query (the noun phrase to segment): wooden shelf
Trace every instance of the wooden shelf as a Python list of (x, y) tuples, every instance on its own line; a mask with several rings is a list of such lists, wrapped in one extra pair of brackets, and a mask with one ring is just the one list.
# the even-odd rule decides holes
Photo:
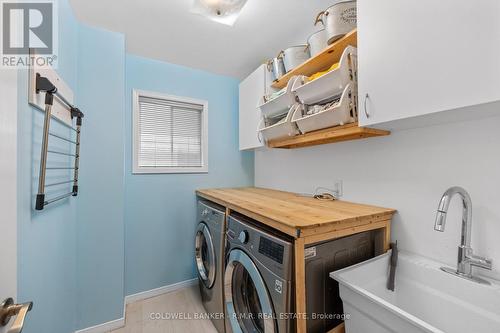
[(355, 29), (343, 37), (327, 47), (322, 52), (306, 61), (305, 62), (289, 72), (278, 80), (275, 80), (271, 87), (280, 89), (286, 86), (291, 77), (297, 75), (304, 75), (308, 76), (327, 69), (335, 63), (339, 62), (343, 51), (348, 45), (357, 46), (357, 29)]
[(288, 149), (305, 147), (330, 143), (361, 139), (365, 138), (390, 135), (390, 131), (371, 128), (359, 127), (357, 122), (349, 124), (320, 130), (283, 139), (270, 140), (267, 145), (271, 148), (284, 148)]
[(320, 233), (339, 232), (343, 230), (350, 232), (352, 228), (363, 227), (372, 222), (390, 220), (395, 212), (395, 209), (353, 203), (340, 200), (326, 201), (319, 200), (298, 194), (262, 188), (245, 187), (241, 188), (197, 189), (197, 195), (258, 221), (283, 232), (293, 237), (312, 237), (313, 242)]

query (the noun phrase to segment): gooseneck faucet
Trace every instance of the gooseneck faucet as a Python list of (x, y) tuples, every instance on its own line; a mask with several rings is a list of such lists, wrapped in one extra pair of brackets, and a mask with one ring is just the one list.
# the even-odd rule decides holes
[(477, 282), (485, 284), (489, 284), (489, 282), (473, 275), (472, 268), (474, 266), (490, 270), (492, 269), (492, 260), (482, 257), (474, 255), (471, 246), (472, 216), (472, 202), (470, 197), (466, 190), (457, 186), (448, 189), (443, 195), (439, 203), (434, 228), (437, 231), (444, 232), (445, 230), (446, 219), (449, 206), (451, 200), (455, 195), (459, 195), (462, 201), (463, 212), (462, 215), (461, 241), (458, 250), (458, 255), (457, 270), (446, 267), (441, 268), (443, 271)]

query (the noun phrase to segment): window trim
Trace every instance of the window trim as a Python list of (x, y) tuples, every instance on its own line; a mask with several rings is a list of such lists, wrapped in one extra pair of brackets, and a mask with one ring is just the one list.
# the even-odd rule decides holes
[[(133, 111), (132, 128), (133, 133), (132, 144), (132, 174), (165, 174), (188, 173), (208, 173), (208, 101), (166, 94), (155, 92), (136, 89), (133, 89), (132, 98), (132, 107)], [(188, 103), (202, 105), (203, 109), (201, 115), (201, 138), (202, 142), (201, 147), (202, 161), (202, 166), (198, 167), (142, 167), (138, 165), (139, 160), (138, 158), (139, 138), (140, 140), (139, 131), (139, 99), (141, 96), (151, 98), (164, 99), (182, 103)]]

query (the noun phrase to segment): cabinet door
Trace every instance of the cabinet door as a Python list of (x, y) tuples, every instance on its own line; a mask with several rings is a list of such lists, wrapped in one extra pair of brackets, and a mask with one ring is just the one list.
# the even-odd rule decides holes
[(500, 0), (459, 1), (451, 0), (358, 0), (359, 119), (360, 125), (365, 126), (422, 115), (500, 100)]
[(259, 139), (257, 130), (261, 119), (261, 115), (259, 107), (260, 99), (264, 96), (266, 88), (266, 66), (262, 65), (239, 84), (239, 146), (240, 150), (243, 150), (255, 148), (263, 146), (263, 143)]

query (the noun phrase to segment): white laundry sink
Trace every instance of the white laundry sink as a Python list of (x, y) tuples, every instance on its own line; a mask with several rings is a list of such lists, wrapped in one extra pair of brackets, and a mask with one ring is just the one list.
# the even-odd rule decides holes
[(349, 318), (346, 322), (346, 333), (379, 333), (450, 332), (493, 333), (500, 332), (500, 286), (498, 281), (489, 280), (493, 285), (484, 285), (457, 277), (439, 270), (442, 264), (420, 256), (400, 251), (396, 273), (395, 292), (386, 289), (389, 267), (390, 251), (388, 253), (362, 263), (331, 273), (330, 276), (339, 282), (341, 297), (343, 301), (345, 314)]

